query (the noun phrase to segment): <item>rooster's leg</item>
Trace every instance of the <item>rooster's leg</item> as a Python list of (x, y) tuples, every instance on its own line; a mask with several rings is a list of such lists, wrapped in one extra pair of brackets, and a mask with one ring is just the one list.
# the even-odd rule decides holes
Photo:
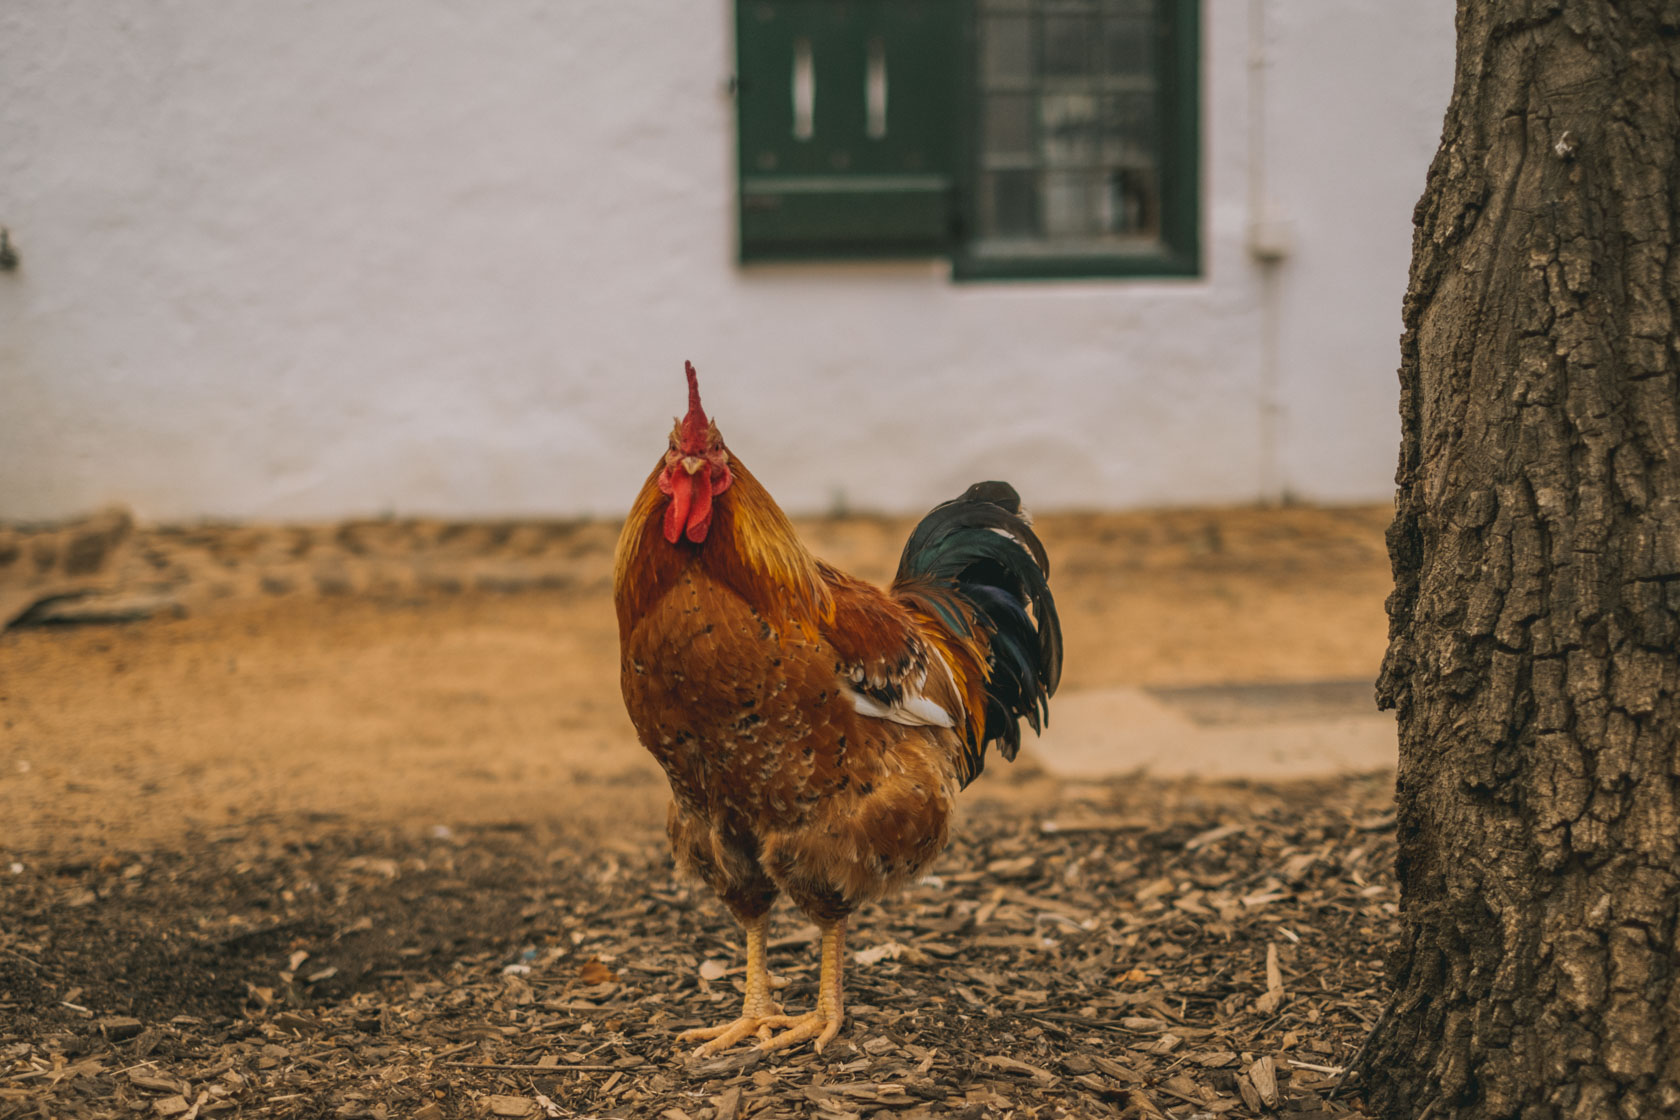
[(744, 922), (747, 953), (746, 991), (741, 1016), (735, 1021), (715, 1027), (690, 1029), (677, 1036), (680, 1043), (702, 1040), (703, 1044), (694, 1051), (696, 1056), (706, 1056), (728, 1048), (750, 1035), (765, 1041), (772, 1036), (767, 1020), (779, 1016), (780, 1008), (771, 1000), (770, 981), (766, 963), (767, 914)]
[(815, 1038), (814, 1049), (820, 1053), (826, 1044), (837, 1035), (843, 1022), (843, 962), (844, 918), (823, 930), (821, 945), (821, 962), (818, 1004), (817, 1009), (802, 1016), (779, 1015), (764, 1021), (767, 1026), (789, 1029), (760, 1045), (763, 1050), (779, 1049)]

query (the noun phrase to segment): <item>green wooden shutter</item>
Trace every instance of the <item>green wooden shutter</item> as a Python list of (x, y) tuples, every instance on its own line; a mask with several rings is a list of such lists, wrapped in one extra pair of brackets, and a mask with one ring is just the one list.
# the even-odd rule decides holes
[(941, 255), (951, 249), (957, 217), (955, 198), (963, 76), (962, 0), (737, 0), (737, 94), (740, 192), (740, 251), (742, 260)]

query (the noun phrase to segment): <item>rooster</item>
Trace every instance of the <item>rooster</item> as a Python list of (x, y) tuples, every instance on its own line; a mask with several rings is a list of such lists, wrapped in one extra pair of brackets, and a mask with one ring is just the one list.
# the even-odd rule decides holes
[[(688, 409), (633, 505), (617, 545), (614, 580), (624, 701), (640, 740), (662, 766), (673, 792), (667, 827), (677, 866), (708, 885), (745, 929), (745, 999), (739, 1018), (678, 1036), (704, 1056), (754, 1037), (765, 1050), (813, 1039), (819, 1052), (841, 1029), (843, 939), (847, 919), (859, 906), (903, 886), (947, 845), (955, 794), (980, 774), (990, 746), (1012, 761), (1020, 747), (1020, 719), (1040, 731), (1060, 675), (1062, 641), (1043, 549), (1012, 486), (986, 481), (932, 510), (911, 533), (891, 587), (882, 591), (813, 557), (769, 493), (731, 452), (701, 406), (695, 369), (687, 363)], [(822, 930), (817, 1008), (803, 1016), (783, 1015), (772, 1001), (766, 959), (767, 914), (783, 894)]]

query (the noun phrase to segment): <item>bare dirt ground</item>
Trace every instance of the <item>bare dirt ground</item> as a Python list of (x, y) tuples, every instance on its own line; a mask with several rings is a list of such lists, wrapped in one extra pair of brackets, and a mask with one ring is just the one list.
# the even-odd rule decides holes
[[(789, 1114), (1249, 1116), (1277, 1110), (1340, 1115), (1357, 1106), (1357, 1085), (1324, 1099), (1378, 1007), (1375, 983), (1393, 912), (1388, 774), (1268, 788), (1218, 782), (1057, 782), (1025, 755), (971, 788), (964, 833), (926, 882), (858, 918), (850, 948), (881, 959), (851, 967), (849, 1028), (830, 1050), (688, 1062), (671, 1047), (676, 1031), (726, 1014), (740, 977), (738, 936), (717, 904), (672, 877), (661, 834), (665, 789), (621, 714), (609, 587), (612, 525), (373, 522), (342, 526), (138, 529), (117, 520), (97, 530), (0, 530), (0, 615), (22, 622), (0, 635), (0, 1115), (292, 1116), (628, 1115), (713, 1120)], [(1068, 644), (1063, 689), (1371, 679), (1383, 645), (1385, 508), (1062, 515), (1042, 519)], [(862, 576), (887, 577), (910, 521), (857, 518), (800, 525), (817, 552)], [(772, 931), (790, 1005), (809, 1003), (815, 972), (808, 930), (790, 914)]]

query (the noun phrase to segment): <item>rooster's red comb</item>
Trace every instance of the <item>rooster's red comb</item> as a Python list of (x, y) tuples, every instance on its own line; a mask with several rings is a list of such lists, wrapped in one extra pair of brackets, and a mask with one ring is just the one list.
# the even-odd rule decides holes
[(710, 423), (701, 405), (696, 371), (691, 362), (685, 361), (685, 368), (688, 384), (688, 412), (680, 422), (680, 444), (683, 451), (691, 453), (703, 452), (707, 446)]

